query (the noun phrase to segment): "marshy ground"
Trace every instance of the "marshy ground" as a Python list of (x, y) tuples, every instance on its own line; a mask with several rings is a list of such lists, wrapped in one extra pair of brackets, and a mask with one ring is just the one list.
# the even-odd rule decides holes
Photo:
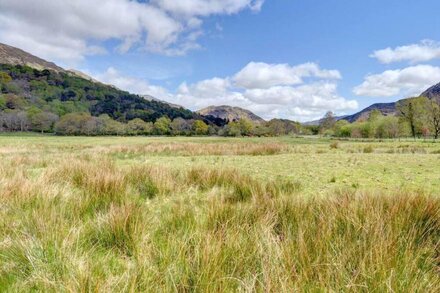
[(409, 291), (440, 292), (440, 144), (429, 141), (338, 141), (315, 138), (202, 138), (104, 137), (0, 136), (0, 291), (88, 292), (189, 291), (201, 292), (230, 291), (267, 291), (271, 292), (314, 291)]

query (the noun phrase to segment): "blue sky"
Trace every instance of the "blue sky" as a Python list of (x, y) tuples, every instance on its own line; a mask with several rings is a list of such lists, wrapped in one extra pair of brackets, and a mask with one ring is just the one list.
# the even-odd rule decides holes
[(149, 94), (171, 102), (180, 104), (193, 110), (213, 104), (228, 104), (245, 107), (266, 118), (280, 117), (304, 121), (321, 117), (328, 109), (340, 114), (352, 113), (375, 102), (388, 102), (419, 93), (426, 87), (440, 81), (440, 17), (440, 2), (433, 0), (370, 0), (366, 1), (328, 0), (156, 0), (137, 2), (126, 0), (79, 0), (75, 1), (27, 0), (0, 0), (0, 42), (16, 46), (66, 67), (79, 69), (102, 81), (139, 94)]

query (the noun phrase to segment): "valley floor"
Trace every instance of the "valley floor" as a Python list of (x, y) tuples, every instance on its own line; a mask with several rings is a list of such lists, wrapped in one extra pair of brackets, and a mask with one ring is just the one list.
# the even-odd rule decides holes
[(411, 291), (440, 292), (440, 144), (429, 141), (340, 141), (318, 138), (283, 138), (87, 137), (24, 136), (0, 135), (0, 291), (118, 291), (132, 292), (143, 291), (258, 291), (291, 292), (296, 290), (365, 291)]

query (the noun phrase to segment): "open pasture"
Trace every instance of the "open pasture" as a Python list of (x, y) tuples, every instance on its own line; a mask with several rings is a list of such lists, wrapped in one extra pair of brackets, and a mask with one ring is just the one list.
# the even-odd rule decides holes
[(0, 136), (0, 291), (103, 292), (173, 291), (182, 292), (248, 291), (289, 292), (301, 290), (358, 291), (407, 291), (438, 292), (440, 288), (440, 144), (429, 141), (340, 141), (317, 138), (213, 138), (95, 137), (13, 136)]

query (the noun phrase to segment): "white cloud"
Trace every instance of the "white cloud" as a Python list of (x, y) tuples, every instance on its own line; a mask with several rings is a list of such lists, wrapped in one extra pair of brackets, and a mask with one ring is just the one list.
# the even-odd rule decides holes
[[(320, 69), (318, 65), (310, 63), (294, 66), (283, 64), (250, 63), (237, 74), (232, 77), (208, 79), (189, 85), (183, 83), (173, 97), (172, 102), (184, 105), (194, 110), (213, 105), (220, 105), (224, 104), (246, 108), (267, 119), (279, 117), (303, 121), (307, 121), (322, 117), (328, 110), (344, 113), (358, 108), (358, 103), (353, 100), (347, 100), (337, 94), (337, 84), (333, 81), (341, 77), (338, 71)], [(301, 78), (314, 76), (313, 81), (307, 83)]]
[[(276, 82), (272, 78), (270, 83), (264, 83), (264, 87), (254, 87), (262, 81), (257, 74), (254, 82), (248, 77), (249, 86), (236, 85), (236, 76), (223, 78), (217, 77), (190, 84), (184, 82), (173, 93), (162, 87), (151, 85), (147, 81), (136, 78), (124, 76), (114, 68), (109, 68), (105, 73), (93, 75), (96, 79), (134, 93), (144, 95), (150, 95), (174, 104), (179, 104), (192, 110), (196, 110), (213, 105), (227, 105), (243, 107), (252, 111), (266, 119), (277, 118), (285, 118), (300, 121), (308, 121), (320, 118), (329, 110), (342, 114), (350, 113), (358, 108), (358, 101), (345, 99), (338, 94), (335, 79), (341, 77), (337, 71), (320, 69), (316, 64), (307, 63), (302, 65), (294, 66), (273, 64), (269, 68), (295, 68), (295, 72), (300, 72), (300, 77), (314, 76), (313, 81), (301, 81), (287, 86), (285, 80), (281, 79)], [(254, 64), (264, 64), (262, 63), (250, 63)]]
[(173, 103), (181, 104), (193, 110), (197, 110), (212, 105), (249, 105), (249, 102), (244, 97), (242, 93), (234, 89), (229, 79), (214, 78), (212, 79), (205, 80), (192, 84), (182, 83), (177, 90), (173, 98)]
[(416, 63), (428, 61), (440, 58), (440, 43), (430, 40), (424, 40), (418, 44), (414, 44), (402, 46), (394, 48), (388, 48), (380, 50), (375, 51), (370, 57), (375, 58), (381, 62), (381, 63), (388, 64), (396, 62), (407, 61), (411, 63)]
[(418, 95), (430, 86), (437, 83), (440, 79), (440, 68), (429, 65), (419, 65), (415, 66), (409, 67), (403, 69), (393, 70), (389, 70), (379, 74), (369, 75), (365, 77), (365, 81), (354, 89), (354, 93), (359, 96), (380, 97), (390, 97), (403, 94), (404, 96)]
[(115, 86), (120, 89), (128, 91), (132, 93), (143, 95), (150, 95), (156, 98), (161, 99), (167, 101), (172, 99), (172, 95), (168, 91), (168, 90), (162, 87), (149, 84), (148, 82), (142, 79), (137, 78), (123, 75), (116, 69), (110, 66), (104, 73), (98, 74), (89, 74), (95, 79), (107, 84)]
[[(331, 110), (342, 114), (348, 111), (352, 111), (358, 108), (358, 103), (354, 100), (347, 100), (337, 94), (337, 85), (331, 82), (321, 81), (299, 86), (276, 86), (266, 89), (249, 89), (244, 92), (244, 97), (251, 102), (253, 106), (258, 105), (263, 106), (261, 110), (256, 108), (256, 112), (267, 118), (282, 117), (304, 121), (322, 117), (326, 111)], [(264, 106), (274, 110), (268, 113), (265, 111)]]
[(269, 88), (276, 85), (294, 85), (303, 83), (303, 78), (311, 77), (325, 79), (340, 79), (341, 77), (340, 73), (336, 70), (321, 70), (318, 65), (314, 63), (307, 63), (296, 66), (291, 66), (287, 64), (272, 64), (251, 62), (233, 77), (237, 86), (245, 88)]
[(187, 18), (197, 16), (205, 17), (214, 14), (233, 14), (247, 8), (256, 11), (260, 10), (265, 0), (178, 0), (180, 1), (172, 0), (152, 0), (151, 3), (174, 15)]
[(19, 47), (34, 54), (50, 60), (60, 61), (66, 64), (74, 64), (80, 61), (87, 55), (99, 53), (104, 53), (104, 49), (95, 45), (108, 40), (116, 40), (120, 42), (116, 49), (120, 52), (125, 52), (136, 45), (140, 46), (150, 51), (170, 55), (180, 55), (199, 47), (197, 40), (201, 34), (202, 18), (215, 14), (232, 14), (237, 13), (245, 9), (258, 10), (263, 2), (258, 0), (154, 0), (144, 3), (128, 0), (77, 0), (73, 1), (65, 0), (0, 0), (0, 41), (10, 45)]
[(356, 109), (357, 105), (356, 101), (347, 101), (339, 96), (337, 93), (337, 85), (333, 83), (320, 82), (318, 83), (313, 83), (296, 87), (286, 86), (275, 86), (268, 89), (253, 89), (245, 91), (244, 96), (255, 103), (264, 104), (273, 104), (297, 107), (303, 107), (319, 109), (333, 109), (337, 110)]

